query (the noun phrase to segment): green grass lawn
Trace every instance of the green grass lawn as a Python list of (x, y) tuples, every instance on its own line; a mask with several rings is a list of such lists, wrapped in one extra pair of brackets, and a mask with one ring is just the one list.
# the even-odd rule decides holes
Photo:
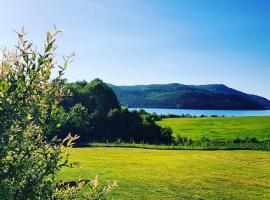
[(164, 127), (172, 127), (174, 134), (178, 134), (189, 137), (195, 141), (200, 139), (202, 135), (210, 139), (228, 139), (228, 140), (237, 138), (254, 137), (260, 140), (270, 140), (270, 117), (227, 117), (223, 118), (170, 118), (164, 119), (157, 123)]
[(98, 174), (102, 180), (110, 180), (114, 179), (118, 180), (119, 187), (112, 193), (114, 199), (133, 200), (145, 199), (149, 200), (170, 199), (214, 199), (218, 200), (223, 199), (237, 199), (241, 200), (256, 199), (270, 199), (270, 156), (269, 152), (257, 151), (188, 151), (157, 150), (122, 148), (77, 148), (72, 154), (71, 159), (80, 162), (80, 168), (66, 169), (59, 174), (59, 177), (67, 181), (75, 180), (80, 177), (83, 179), (89, 179)]

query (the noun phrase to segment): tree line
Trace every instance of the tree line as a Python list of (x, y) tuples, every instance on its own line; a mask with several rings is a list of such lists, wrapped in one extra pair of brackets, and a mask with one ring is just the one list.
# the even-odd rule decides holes
[(142, 110), (136, 111), (129, 111), (127, 107), (121, 107), (117, 98), (113, 90), (105, 83), (101, 79), (96, 79), (88, 83), (85, 81), (80, 81), (73, 83), (66, 83), (66, 87), (72, 95), (66, 97), (62, 100), (61, 105), (63, 108), (62, 127), (56, 134), (61, 137), (66, 136), (69, 132), (78, 134), (80, 137), (77, 143), (80, 145), (92, 142), (114, 142), (118, 140), (125, 142), (141, 142), (155, 144), (168, 144), (172, 142), (172, 130), (169, 128), (163, 128), (157, 125), (155, 121), (159, 120), (158, 116), (153, 114), (149, 114)]

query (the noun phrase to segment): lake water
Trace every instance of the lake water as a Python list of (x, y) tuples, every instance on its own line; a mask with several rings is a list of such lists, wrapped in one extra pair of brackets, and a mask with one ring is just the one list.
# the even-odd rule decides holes
[[(177, 115), (188, 114), (198, 116), (203, 115), (212, 116), (210, 115), (225, 116), (236, 116), (234, 117), (241, 116), (270, 116), (270, 110), (204, 110), (184, 109), (173, 109), (153, 108), (143, 108), (145, 111), (150, 113), (154, 112), (158, 114), (173, 114)], [(129, 108), (129, 110), (137, 110), (141, 108), (139, 108)]]

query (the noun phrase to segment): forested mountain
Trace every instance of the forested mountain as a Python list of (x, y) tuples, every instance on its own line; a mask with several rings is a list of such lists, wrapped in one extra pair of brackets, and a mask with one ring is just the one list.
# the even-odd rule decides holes
[(267, 99), (259, 96), (247, 94), (228, 87), (224, 85), (220, 84), (202, 85), (186, 85), (175, 83), (170, 84), (160, 84), (146, 85), (124, 86), (117, 86), (109, 84), (116, 94), (118, 99), (122, 105), (127, 105), (130, 107), (144, 107), (167, 108), (199, 109), (222, 109), (243, 110), (247, 109), (254, 110), (259, 110), (270, 109), (270, 101)]

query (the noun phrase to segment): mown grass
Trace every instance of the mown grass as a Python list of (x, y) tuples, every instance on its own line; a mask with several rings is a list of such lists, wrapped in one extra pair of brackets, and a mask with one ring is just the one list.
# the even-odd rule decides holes
[(209, 117), (205, 118), (167, 118), (162, 120), (157, 123), (163, 127), (170, 127), (173, 129), (174, 135), (180, 134), (181, 135), (190, 138), (194, 141), (199, 141), (202, 137), (207, 138), (211, 140), (233, 140), (239, 138), (255, 138), (261, 141), (270, 140), (270, 117), (238, 117), (212, 118)]
[(69, 181), (74, 181), (80, 177), (83, 179), (89, 179), (98, 174), (102, 180), (110, 180), (114, 179), (118, 180), (119, 187), (111, 194), (114, 199), (121, 199), (125, 200), (130, 199), (138, 200), (143, 199), (154, 200), (165, 199), (242, 199), (248, 200), (259, 199), (270, 199), (270, 156), (269, 152), (255, 151), (190, 151), (155, 150), (128, 148), (76, 148), (71, 156), (71, 160), (80, 162), (80, 168), (66, 169), (59, 174), (59, 178)]

